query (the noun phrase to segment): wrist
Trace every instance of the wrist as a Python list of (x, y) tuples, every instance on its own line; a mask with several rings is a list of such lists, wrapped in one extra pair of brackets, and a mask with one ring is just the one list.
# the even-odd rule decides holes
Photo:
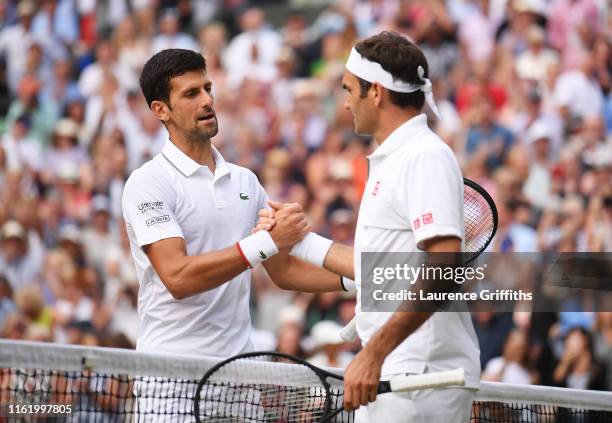
[(363, 347), (362, 352), (368, 356), (368, 360), (375, 365), (382, 366), (385, 359), (390, 352), (391, 351), (386, 351), (386, 348), (380, 348), (383, 347), (376, 342), (370, 342)]
[(327, 254), (333, 243), (332, 241), (312, 232), (310, 232), (299, 242), (292, 247), (290, 254), (307, 262), (322, 268)]
[(247, 237), (235, 244), (240, 254), (243, 261), (248, 268), (252, 268), (253, 266), (266, 260), (272, 256), (278, 253), (278, 249), (268, 231), (259, 231)]

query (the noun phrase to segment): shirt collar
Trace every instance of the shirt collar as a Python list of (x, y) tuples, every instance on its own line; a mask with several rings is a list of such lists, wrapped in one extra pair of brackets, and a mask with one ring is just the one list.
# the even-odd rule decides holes
[(427, 115), (423, 113), (409, 119), (393, 131), (378, 147), (368, 158), (386, 157), (407, 144), (415, 133), (427, 128)]
[[(201, 165), (182, 152), (175, 144), (168, 140), (165, 144), (162, 151), (162, 155), (182, 173), (187, 177), (192, 176), (199, 168), (208, 168), (208, 166)], [(229, 167), (220, 153), (213, 145), (212, 150), (213, 159), (215, 162), (215, 180), (231, 172), (230, 171)]]

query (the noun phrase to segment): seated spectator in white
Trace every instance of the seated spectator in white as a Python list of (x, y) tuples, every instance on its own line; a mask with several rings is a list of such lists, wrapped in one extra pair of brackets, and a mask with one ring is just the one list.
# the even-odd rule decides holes
[(529, 167), (529, 173), (527, 179), (523, 185), (523, 193), (533, 206), (539, 209), (544, 209), (548, 205), (552, 192), (551, 163), (551, 144), (552, 132), (546, 122), (542, 121), (537, 121), (528, 130), (526, 140), (529, 151), (531, 160)]
[(78, 82), (79, 90), (83, 96), (88, 97), (97, 95), (101, 89), (105, 87), (105, 73), (111, 73), (116, 79), (118, 84), (122, 89), (126, 90), (137, 86), (137, 74), (132, 70), (128, 64), (118, 61), (116, 49), (111, 41), (102, 40), (96, 48), (96, 61), (87, 66), (82, 72)]
[(60, 176), (60, 170), (70, 167), (78, 169), (87, 161), (87, 154), (83, 147), (79, 145), (78, 134), (79, 127), (72, 119), (65, 118), (58, 121), (53, 132), (50, 146), (46, 153), (44, 174), (44, 179), (51, 182)]
[(127, 64), (136, 74), (139, 74), (142, 68), (151, 55), (150, 50), (150, 39), (140, 32), (135, 19), (133, 16), (126, 16), (116, 27), (113, 34), (113, 39), (118, 51), (118, 62)]
[(107, 196), (99, 194), (92, 198), (91, 203), (91, 219), (89, 223), (82, 232), (81, 238), (87, 260), (92, 265), (101, 273), (105, 268), (107, 252), (118, 243), (118, 237), (111, 225), (110, 202)]
[(282, 353), (292, 355), (301, 358), (305, 358), (305, 354), (302, 345), (303, 326), (302, 321), (297, 321), (287, 320), (281, 324), (277, 331), (277, 344), (276, 351)]
[(168, 8), (162, 11), (159, 22), (159, 34), (153, 38), (151, 46), (151, 54), (155, 54), (166, 49), (176, 48), (199, 51), (199, 46), (195, 39), (190, 35), (179, 31), (179, 15), (177, 10)]
[(459, 24), (457, 35), (460, 45), (467, 54), (468, 59), (473, 62), (484, 61), (488, 61), (493, 53), (495, 46), (495, 32), (498, 26), (484, 6), (486, 3), (478, 3), (476, 7), (469, 9), (458, 23)]
[(509, 334), (504, 344), (502, 356), (491, 359), (487, 364), (483, 372), (482, 380), (489, 381), (518, 384), (532, 384), (537, 382), (537, 374), (529, 369), (529, 344), (527, 335), (520, 330), (514, 328)]
[(133, 91), (127, 93), (126, 102), (119, 102), (120, 112), (115, 115), (117, 127), (122, 133), (125, 141), (126, 150), (128, 155), (128, 167), (130, 171), (140, 167), (143, 163), (152, 158), (161, 151), (168, 138), (168, 133), (166, 129), (151, 110), (141, 105), (145, 104), (139, 94)]
[(0, 272), (5, 275), (14, 291), (31, 283), (39, 281), (43, 264), (41, 251), (42, 245), (37, 234), (33, 231), (28, 232), (21, 223), (14, 220), (9, 220), (3, 224), (0, 230)]
[(561, 74), (556, 82), (554, 90), (554, 97), (556, 104), (565, 120), (567, 120), (572, 117), (576, 117), (584, 119), (601, 113), (603, 109), (603, 96), (601, 88), (594, 76), (594, 60), (588, 55), (583, 61), (580, 69), (566, 71)]
[(272, 82), (277, 74), (275, 62), (282, 48), (282, 39), (276, 31), (268, 27), (262, 9), (252, 8), (244, 12), (240, 20), (242, 33), (236, 36), (230, 43), (227, 50), (226, 61), (229, 83), (233, 86), (238, 86), (246, 76), (250, 78), (266, 82)]
[(103, 76), (104, 83), (98, 92), (88, 98), (85, 106), (84, 129), (84, 135), (83, 144), (89, 145), (98, 134), (108, 135), (113, 132), (119, 124), (120, 119), (129, 119), (130, 116), (126, 99), (126, 92), (122, 90), (115, 76), (111, 73), (105, 72)]
[(30, 118), (25, 114), (16, 119), (9, 130), (2, 137), (1, 144), (6, 153), (8, 168), (12, 171), (18, 171), (32, 173), (37, 173), (42, 169), (43, 161), (43, 155), (41, 146), (37, 141), (29, 137), (28, 134), (30, 127)]
[(328, 320), (324, 320), (315, 324), (311, 330), (311, 336), (316, 348), (317, 353), (307, 360), (312, 364), (321, 367), (332, 367), (343, 368), (347, 366), (353, 358), (353, 354), (344, 350), (345, 342), (340, 336), (340, 331), (342, 328), (338, 323)]
[(546, 76), (546, 72), (549, 66), (559, 62), (558, 54), (553, 50), (545, 46), (545, 33), (543, 29), (536, 25), (532, 25), (528, 30), (526, 35), (527, 47), (526, 51), (519, 55), (516, 62), (516, 68), (517, 76), (521, 79), (527, 79), (534, 80), (541, 84)]

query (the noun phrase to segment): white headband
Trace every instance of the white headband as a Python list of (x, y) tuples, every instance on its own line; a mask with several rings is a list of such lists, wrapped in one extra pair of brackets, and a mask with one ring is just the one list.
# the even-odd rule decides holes
[(432, 85), (430, 80), (424, 77), (424, 70), (422, 66), (417, 67), (418, 75), (423, 84), (414, 84), (408, 83), (394, 79), (390, 73), (384, 70), (380, 64), (366, 59), (353, 47), (345, 66), (351, 73), (364, 80), (370, 82), (377, 82), (389, 90), (404, 93), (412, 93), (418, 91), (422, 91), (425, 95), (427, 104), (439, 120), (440, 116), (432, 94)]

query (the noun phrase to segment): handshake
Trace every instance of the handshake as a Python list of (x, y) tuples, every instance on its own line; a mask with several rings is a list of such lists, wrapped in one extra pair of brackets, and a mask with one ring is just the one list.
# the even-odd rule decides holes
[(259, 231), (268, 231), (274, 242), (279, 250), (288, 249), (292, 247), (306, 237), (311, 230), (307, 222), (301, 205), (297, 203), (290, 203), (284, 204), (272, 201), (267, 201), (271, 209), (263, 209), (258, 212), (259, 218), (256, 226), (252, 232), (255, 233)]
[(270, 209), (263, 209), (259, 211), (259, 219), (251, 235), (237, 243), (237, 248), (246, 266), (250, 268), (276, 254), (281, 250), (289, 250), (290, 254), (314, 265), (322, 267), (327, 253), (331, 247), (332, 241), (311, 232), (302, 208), (298, 203), (285, 204), (269, 201)]

